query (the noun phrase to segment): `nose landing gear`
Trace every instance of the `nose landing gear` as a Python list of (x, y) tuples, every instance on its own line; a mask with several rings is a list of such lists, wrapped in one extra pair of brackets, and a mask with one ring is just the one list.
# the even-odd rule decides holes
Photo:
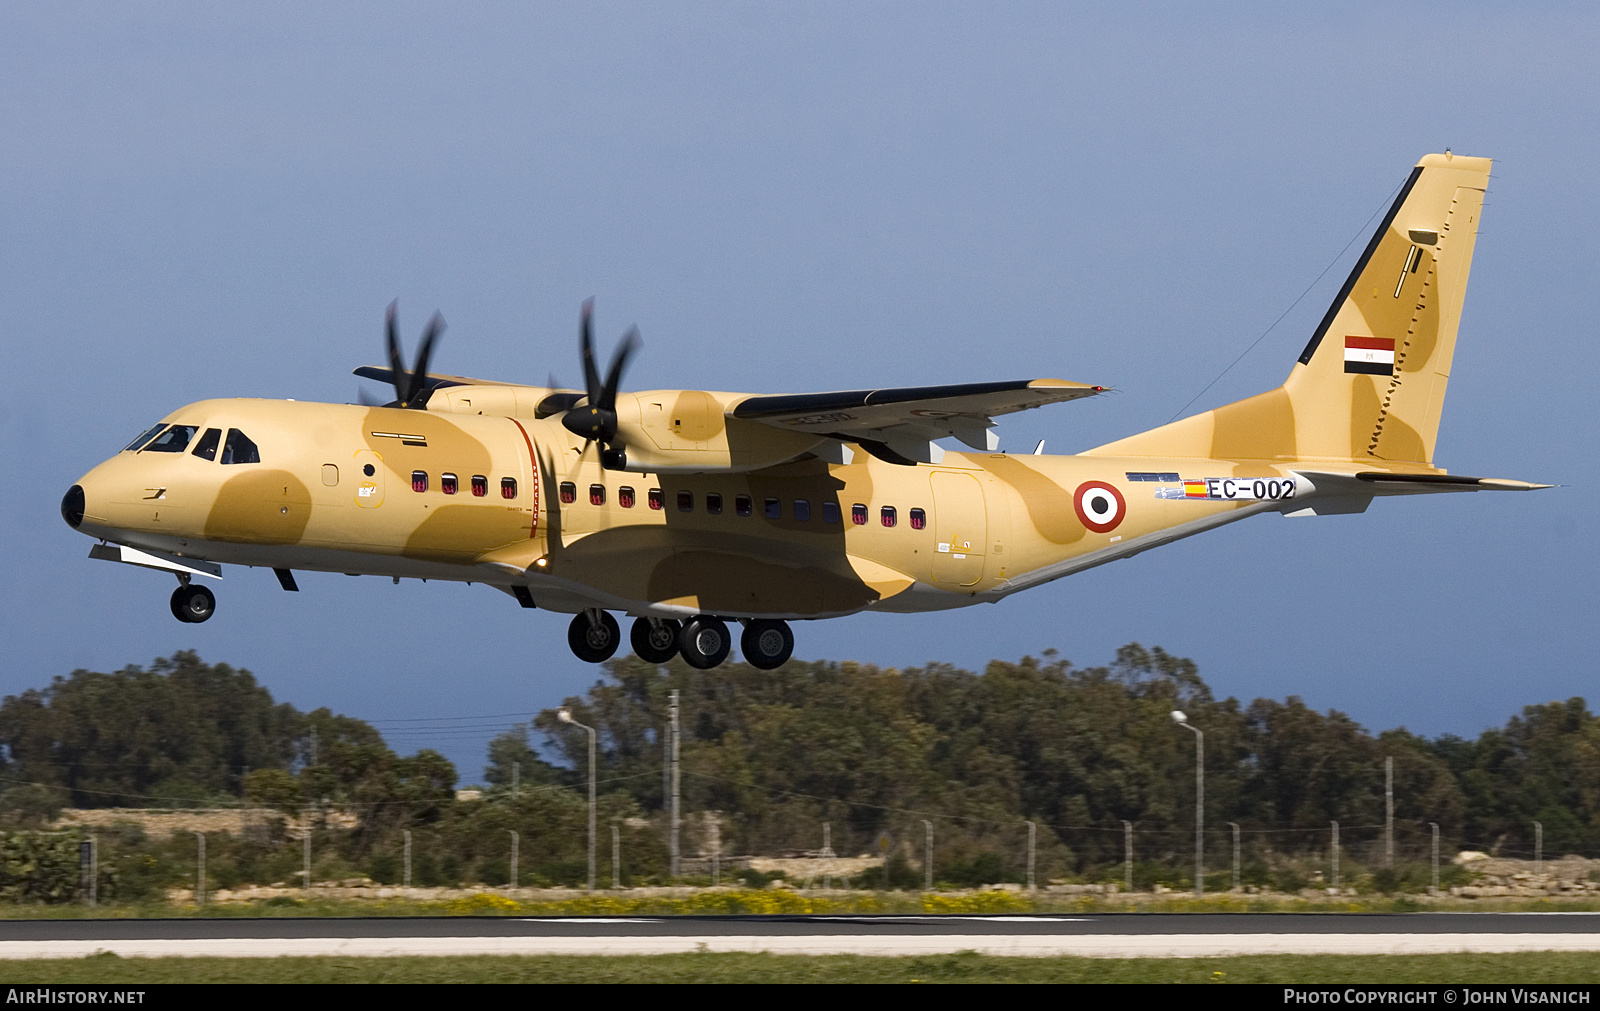
[(185, 583), (177, 588), (171, 596), (170, 605), (172, 613), (179, 621), (189, 623), (202, 623), (209, 619), (215, 611), (215, 596), (208, 588), (196, 583)]

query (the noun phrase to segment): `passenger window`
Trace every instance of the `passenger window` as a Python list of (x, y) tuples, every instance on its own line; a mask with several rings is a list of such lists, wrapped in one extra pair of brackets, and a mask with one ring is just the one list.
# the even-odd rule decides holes
[(139, 449), (147, 442), (166, 427), (164, 423), (153, 425), (143, 432), (126, 446), (123, 451), (133, 451)]
[(256, 445), (238, 429), (229, 429), (222, 453), (221, 463), (225, 465), (238, 464), (254, 464), (260, 462), (259, 452)]
[(648, 507), (653, 510), (662, 510), (664, 507), (664, 501), (661, 489), (657, 488), (653, 488), (648, 491), (647, 496)]
[(206, 430), (192, 451), (193, 455), (209, 461), (214, 461), (221, 439), (221, 430), (213, 428)]
[(176, 453), (181, 452), (185, 449), (197, 430), (197, 426), (183, 425), (173, 425), (144, 447), (145, 451)]
[(780, 499), (773, 497), (769, 497), (764, 500), (764, 514), (767, 519), (780, 519), (782, 515)]
[(735, 511), (738, 516), (745, 517), (751, 516), (753, 512), (753, 504), (750, 496), (741, 494), (736, 496), (735, 503)]
[(411, 476), (411, 483), (413, 491), (417, 493), (422, 493), (428, 491), (428, 475), (425, 471), (415, 470)]
[(921, 508), (912, 508), (909, 514), (909, 523), (911, 528), (917, 530), (925, 529), (926, 521), (925, 511)]
[(677, 507), (679, 512), (692, 512), (694, 505), (694, 496), (692, 492), (680, 490), (677, 494)]
[(866, 525), (868, 518), (868, 510), (865, 504), (857, 503), (852, 506), (851, 513), (852, 525)]
[(603, 484), (591, 484), (589, 491), (589, 503), (594, 506), (604, 506), (606, 499), (606, 490)]
[(841, 522), (841, 513), (839, 504), (835, 501), (827, 501), (822, 504), (822, 510), (824, 523), (837, 524)]
[(709, 514), (720, 515), (723, 510), (723, 496), (719, 493), (707, 493), (706, 498), (706, 509)]
[(890, 506), (881, 506), (880, 517), (882, 526), (887, 527), (894, 527), (897, 523), (897, 514), (896, 507)]
[(486, 496), (488, 484), (486, 476), (480, 475), (473, 475), (470, 482), (472, 496), (481, 497)]
[(515, 499), (517, 496), (517, 483), (516, 479), (509, 477), (503, 477), (501, 481), (501, 489), (503, 499)]
[(561, 482), (559, 486), (559, 499), (562, 504), (571, 504), (575, 502), (576, 496), (576, 490), (574, 482)]
[(629, 486), (623, 486), (619, 488), (618, 499), (619, 506), (623, 508), (633, 508), (635, 505), (635, 489)]
[(794, 508), (794, 518), (798, 521), (809, 521), (811, 517), (810, 501), (803, 499), (796, 499), (793, 504)]
[(456, 494), (458, 490), (458, 478), (456, 474), (452, 473), (445, 473), (441, 475), (441, 484), (440, 489), (443, 494), (450, 495)]

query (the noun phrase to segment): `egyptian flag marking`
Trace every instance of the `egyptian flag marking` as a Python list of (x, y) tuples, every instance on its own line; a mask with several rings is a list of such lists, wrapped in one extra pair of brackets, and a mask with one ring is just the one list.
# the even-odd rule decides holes
[(1345, 372), (1388, 376), (1393, 375), (1395, 359), (1395, 340), (1391, 338), (1381, 338), (1361, 336), (1346, 336), (1344, 351)]

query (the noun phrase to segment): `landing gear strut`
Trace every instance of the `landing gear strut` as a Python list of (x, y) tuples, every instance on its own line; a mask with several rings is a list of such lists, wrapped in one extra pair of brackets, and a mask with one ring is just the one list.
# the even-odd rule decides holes
[(658, 664), (669, 662), (679, 652), (679, 635), (682, 627), (677, 620), (646, 617), (635, 619), (630, 631), (630, 640), (634, 653), (647, 662)]
[(201, 584), (181, 584), (173, 593), (170, 600), (171, 613), (180, 621), (188, 623), (203, 623), (211, 617), (215, 609), (215, 598), (212, 592)]
[(703, 670), (714, 668), (723, 662), (731, 652), (731, 636), (726, 624), (719, 618), (709, 615), (700, 615), (686, 622), (679, 635), (679, 649), (686, 663), (695, 668)]
[(570, 648), (579, 659), (589, 663), (599, 663), (611, 658), (615, 653), (621, 641), (619, 624), (609, 613), (596, 609), (590, 609), (576, 614), (569, 627), (568, 638)]
[(792, 654), (795, 640), (787, 622), (780, 620), (757, 619), (747, 622), (741, 637), (741, 650), (747, 662), (759, 669), (775, 669), (787, 661)]

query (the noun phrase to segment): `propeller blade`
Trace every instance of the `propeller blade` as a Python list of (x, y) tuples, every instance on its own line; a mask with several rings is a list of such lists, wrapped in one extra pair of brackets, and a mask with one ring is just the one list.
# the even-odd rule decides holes
[(616, 396), (622, 375), (628, 360), (642, 344), (642, 339), (636, 326), (629, 329), (614, 354), (610, 368), (600, 395), (600, 403), (603, 409), (614, 412)]
[(397, 298), (389, 304), (386, 310), (386, 327), (385, 332), (388, 356), (391, 372), (391, 380), (395, 388), (397, 400), (404, 401), (406, 397), (401, 378), (406, 374), (403, 364), (397, 329)]
[(580, 346), (585, 382), (585, 389), (591, 405), (598, 405), (601, 385), (595, 363), (593, 344), (593, 297), (582, 302), (580, 329)]
[(426, 327), (418, 353), (417, 364), (410, 377), (406, 392), (402, 398), (402, 407), (421, 407), (426, 401), (426, 385), (427, 369), (433, 346), (435, 342), (445, 329), (445, 323), (441, 314), (436, 312)]

